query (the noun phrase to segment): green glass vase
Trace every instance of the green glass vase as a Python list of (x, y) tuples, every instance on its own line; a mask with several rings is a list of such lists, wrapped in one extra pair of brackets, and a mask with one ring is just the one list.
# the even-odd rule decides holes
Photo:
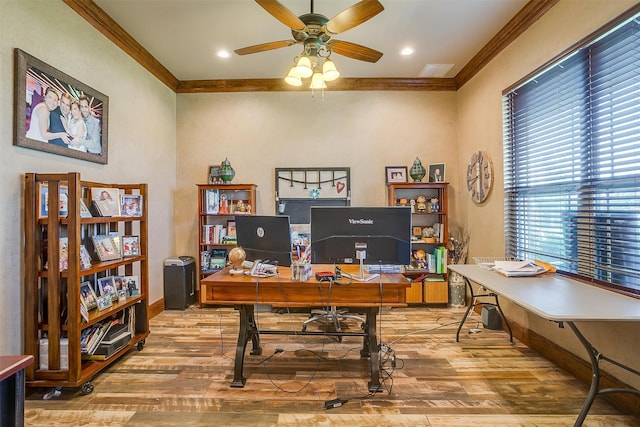
[(416, 157), (411, 168), (410, 167), (409, 173), (410, 177), (415, 181), (413, 182), (421, 182), (424, 177), (426, 174), (426, 172), (420, 161), (418, 157)]
[(219, 175), (221, 180), (225, 183), (230, 183), (234, 176), (235, 176), (235, 172), (230, 163), (227, 157), (221, 164)]

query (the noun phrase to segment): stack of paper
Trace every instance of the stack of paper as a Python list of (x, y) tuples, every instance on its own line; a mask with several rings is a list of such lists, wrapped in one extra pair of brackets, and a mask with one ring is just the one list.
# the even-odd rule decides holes
[(532, 261), (526, 260), (524, 261), (495, 261), (493, 269), (498, 272), (508, 277), (534, 276), (548, 271), (543, 267)]

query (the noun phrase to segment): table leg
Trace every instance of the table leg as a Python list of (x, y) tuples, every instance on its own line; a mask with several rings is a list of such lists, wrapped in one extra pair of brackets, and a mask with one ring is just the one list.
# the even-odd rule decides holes
[(574, 427), (581, 427), (595, 399), (598, 394), (613, 393), (628, 393), (640, 396), (640, 391), (635, 389), (627, 388), (603, 389), (599, 389), (600, 379), (601, 378), (599, 364), (600, 360), (604, 360), (630, 372), (636, 375), (640, 376), (640, 371), (634, 369), (608, 357), (599, 352), (584, 336), (573, 322), (568, 321), (567, 323), (583, 346), (587, 351), (591, 362), (592, 374), (591, 386), (581, 410), (574, 424)]
[(368, 389), (370, 393), (382, 392), (382, 387), (380, 381), (379, 353), (376, 332), (376, 320), (377, 308), (371, 307), (366, 310), (366, 324), (365, 326), (367, 335), (364, 339), (364, 344), (361, 353), (361, 357), (366, 357), (365, 354), (368, 353), (370, 360), (371, 381), (368, 384)]
[(243, 375), (243, 365), (246, 346), (251, 337), (253, 346), (250, 354), (261, 354), (261, 350), (258, 331), (257, 330), (253, 313), (253, 305), (242, 305), (239, 309), (240, 321), (239, 330), (234, 367), (234, 377), (230, 387), (242, 388), (246, 381)]
[(459, 324), (456, 334), (456, 342), (459, 342), (459, 335), (462, 328), (471, 310), (475, 305), (475, 299), (473, 287), (471, 286), (470, 282), (467, 278), (463, 276), (466, 284), (469, 290), (470, 296), (470, 302), (466, 310), (464, 315)]

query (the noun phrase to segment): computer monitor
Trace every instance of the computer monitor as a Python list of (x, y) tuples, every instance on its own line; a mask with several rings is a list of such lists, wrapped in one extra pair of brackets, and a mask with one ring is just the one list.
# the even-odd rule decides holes
[(269, 216), (247, 215), (238, 215), (235, 217), (236, 225), (237, 244), (245, 250), (246, 254), (246, 260), (251, 261), (259, 260), (263, 263), (276, 264), (282, 266), (291, 266), (291, 236), (290, 225), (288, 216)]
[[(411, 207), (311, 207), (311, 251), (312, 263), (321, 264), (331, 263), (336, 264), (361, 264), (379, 264), (406, 265), (410, 264), (411, 250)], [(364, 274), (361, 268), (360, 279), (364, 278)]]

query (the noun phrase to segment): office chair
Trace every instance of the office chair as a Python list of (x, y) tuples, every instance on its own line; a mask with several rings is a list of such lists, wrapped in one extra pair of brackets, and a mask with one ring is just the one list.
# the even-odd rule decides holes
[[(307, 324), (317, 321), (324, 321), (327, 323), (332, 320), (336, 331), (337, 332), (342, 332), (340, 324), (340, 319), (351, 319), (359, 321), (361, 324), (361, 328), (364, 328), (365, 320), (355, 314), (351, 314), (345, 309), (337, 310), (337, 306), (331, 306), (324, 309), (313, 309), (310, 314), (310, 318), (304, 321), (302, 327), (302, 332), (306, 331)], [(342, 337), (338, 337), (340, 342)]]

